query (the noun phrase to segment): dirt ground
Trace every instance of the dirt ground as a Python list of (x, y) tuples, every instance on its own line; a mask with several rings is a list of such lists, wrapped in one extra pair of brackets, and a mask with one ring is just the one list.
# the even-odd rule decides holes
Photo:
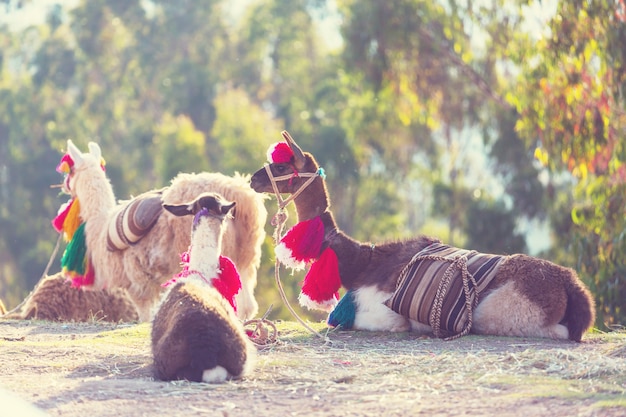
[[(219, 385), (185, 382), (165, 382), (154, 380), (152, 374), (148, 324), (61, 323), (0, 320), (0, 388), (0, 416), (150, 416), (435, 416), (626, 416), (626, 333), (591, 334), (581, 343), (534, 339), (468, 336), (452, 341), (429, 338), (410, 333), (334, 332), (328, 334), (331, 344), (312, 335), (295, 323), (278, 323), (279, 337), (276, 343), (260, 349), (255, 370), (248, 378)], [(34, 406), (29, 412), (19, 406), (18, 398)], [(324, 329), (323, 324), (314, 324), (317, 329)]]

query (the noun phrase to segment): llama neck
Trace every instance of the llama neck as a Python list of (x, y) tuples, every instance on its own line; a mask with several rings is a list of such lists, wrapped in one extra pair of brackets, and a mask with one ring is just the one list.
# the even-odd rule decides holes
[(221, 253), (221, 243), (222, 235), (221, 224), (212, 224), (209, 219), (202, 219), (200, 224), (198, 224), (192, 234), (191, 243), (189, 253), (189, 270), (193, 270), (198, 271), (203, 274), (205, 278), (209, 279), (214, 278), (218, 275), (219, 269), (219, 257)]
[(318, 178), (309, 185), (309, 189), (304, 191), (294, 199), (299, 221), (309, 220), (319, 215), (324, 225), (325, 237), (325, 244), (331, 247), (337, 255), (339, 266), (339, 272), (342, 284), (345, 288), (350, 289), (355, 285), (358, 275), (370, 265), (373, 248), (371, 244), (358, 242), (340, 231), (330, 210), (330, 200), (325, 183), (322, 178)]
[(78, 177), (75, 183), (75, 196), (80, 202), (80, 215), (85, 222), (91, 219), (105, 217), (116, 204), (115, 198), (111, 184), (99, 166), (97, 168), (85, 169), (76, 173)]
[(351, 289), (355, 286), (357, 276), (363, 271), (369, 267), (372, 257), (373, 245), (366, 243), (362, 243), (350, 237), (338, 229), (331, 211), (326, 211), (320, 217), (324, 225), (325, 237), (324, 245), (328, 245), (336, 253), (338, 260), (339, 273), (343, 288)]
[(309, 185), (307, 190), (303, 190), (303, 192), (294, 199), (294, 202), (298, 216), (299, 221), (309, 220), (318, 216), (327, 211), (330, 206), (330, 201), (324, 180), (319, 177)]

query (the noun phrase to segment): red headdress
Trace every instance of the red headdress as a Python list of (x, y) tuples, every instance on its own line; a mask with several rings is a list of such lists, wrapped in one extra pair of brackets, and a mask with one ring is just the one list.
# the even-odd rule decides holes
[(277, 142), (269, 147), (267, 154), (267, 158), (270, 163), (290, 163), (294, 155), (293, 151), (290, 147), (286, 142)]

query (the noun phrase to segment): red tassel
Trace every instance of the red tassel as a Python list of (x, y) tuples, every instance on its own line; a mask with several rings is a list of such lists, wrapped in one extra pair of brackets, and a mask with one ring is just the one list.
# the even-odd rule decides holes
[(303, 269), (306, 263), (317, 259), (320, 253), (324, 237), (324, 226), (322, 221), (319, 216), (312, 219), (300, 222), (290, 229), (282, 239), (275, 251), (277, 258), (286, 266), (296, 269)]
[(70, 200), (61, 206), (56, 217), (52, 220), (52, 224), (56, 231), (60, 233), (63, 231), (63, 225), (66, 218), (71, 208), (73, 201), (71, 198)]
[(339, 297), (338, 291), (341, 286), (341, 281), (339, 273), (337, 256), (333, 249), (329, 247), (323, 251), (318, 261), (314, 262), (305, 277), (302, 287), (302, 293), (299, 299), (301, 304), (309, 309), (313, 308), (320, 309), (327, 311), (335, 305)]
[(267, 153), (267, 157), (269, 162), (278, 164), (283, 163), (289, 163), (294, 155), (293, 151), (286, 142), (279, 142), (269, 146)]
[(235, 298), (241, 288), (241, 282), (240, 277), (235, 265), (233, 263), (228, 257), (222, 256), (219, 257), (220, 265), (220, 272), (218, 277), (212, 279), (212, 284), (220, 293), (232, 306), (236, 313), (237, 309)]

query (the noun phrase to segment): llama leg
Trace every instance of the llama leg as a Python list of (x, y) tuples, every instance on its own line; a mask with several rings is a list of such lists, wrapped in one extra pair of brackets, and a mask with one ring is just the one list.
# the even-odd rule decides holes
[(146, 322), (151, 321), (153, 316), (156, 312), (156, 308), (160, 297), (156, 293), (150, 296), (146, 294), (146, 290), (138, 289), (132, 284), (127, 290), (127, 294), (137, 310), (138, 318), (139, 322)]
[(432, 333), (432, 328), (430, 325), (424, 324), (414, 320), (410, 320), (411, 330), (412, 331), (418, 333), (425, 334)]
[(254, 292), (257, 282), (257, 268), (251, 265), (249, 265), (239, 271), (241, 280), (242, 288), (238, 295), (236, 296), (237, 310), (237, 316), (243, 320), (250, 319), (256, 316), (258, 312), (258, 304), (254, 296)]
[(568, 331), (566, 327), (560, 324), (546, 325), (546, 315), (542, 308), (521, 294), (516, 290), (514, 282), (509, 282), (487, 295), (474, 310), (472, 331), (478, 334), (525, 337), (545, 337), (557, 339), (568, 339)]
[(408, 318), (399, 315), (383, 304), (393, 294), (380, 291), (376, 286), (370, 286), (368, 287), (362, 287), (354, 291), (355, 302), (356, 306), (356, 314), (354, 324), (355, 329), (375, 331), (381, 331), (402, 332), (407, 331), (411, 328)]

